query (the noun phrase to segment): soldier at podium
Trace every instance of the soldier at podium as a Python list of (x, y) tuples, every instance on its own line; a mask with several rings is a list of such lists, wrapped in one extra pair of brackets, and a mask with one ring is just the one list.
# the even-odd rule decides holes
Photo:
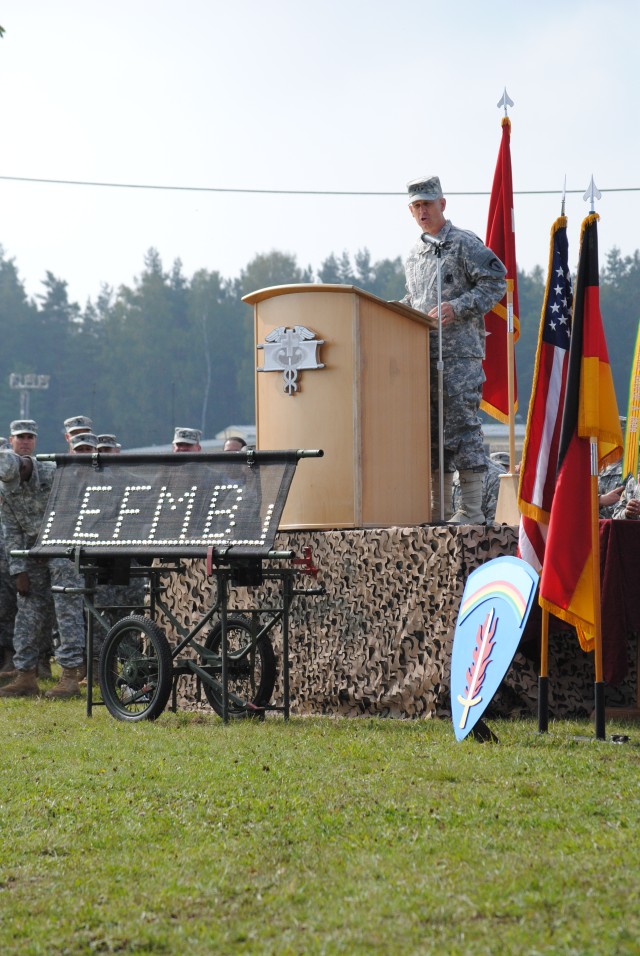
[[(482, 366), (485, 349), (484, 315), (504, 296), (507, 287), (505, 266), (474, 233), (455, 227), (444, 215), (446, 204), (439, 178), (434, 176), (414, 180), (408, 184), (409, 209), (422, 234), (405, 263), (407, 294), (402, 302), (432, 317), (437, 317), (437, 248), (429, 239), (441, 241), (442, 322), (445, 519), (459, 523), (482, 524), (486, 521), (482, 508), (483, 481), (486, 468), (483, 435), (478, 413), (484, 377)], [(432, 496), (435, 512), (440, 502), (438, 447), (438, 334), (430, 332), (431, 346), (431, 398)], [(461, 508), (452, 516), (452, 477), (457, 469), (460, 474)]]

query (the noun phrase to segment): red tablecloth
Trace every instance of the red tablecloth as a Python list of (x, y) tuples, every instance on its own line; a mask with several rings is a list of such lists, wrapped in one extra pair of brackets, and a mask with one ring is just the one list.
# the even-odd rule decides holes
[(602, 620), (603, 670), (604, 680), (610, 684), (618, 684), (625, 679), (628, 668), (628, 641), (631, 634), (640, 634), (640, 522), (633, 520), (607, 520), (600, 520), (601, 611)]

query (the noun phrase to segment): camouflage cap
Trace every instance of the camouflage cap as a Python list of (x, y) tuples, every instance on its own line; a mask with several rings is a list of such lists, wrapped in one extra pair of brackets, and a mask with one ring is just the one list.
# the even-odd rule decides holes
[(91, 432), (93, 425), (93, 423), (91, 419), (85, 416), (77, 416), (66, 419), (63, 424), (66, 434), (71, 435), (80, 431)]
[(20, 457), (11, 451), (4, 450), (0, 455), (0, 482), (15, 484), (19, 482), (20, 466)]
[(10, 450), (11, 446), (10, 447), (10, 443), (6, 437), (2, 436), (0, 436), (0, 451), (5, 450)]
[(90, 432), (83, 432), (70, 436), (70, 444), (73, 451), (74, 451), (80, 446), (87, 445), (94, 449), (97, 448), (98, 441), (96, 436)]
[(103, 434), (97, 436), (97, 445), (98, 449), (103, 448), (117, 448), (118, 444), (115, 435), (111, 434)]
[(423, 178), (412, 181), (407, 184), (407, 188), (409, 195), (409, 204), (418, 201), (431, 201), (439, 198), (443, 198), (443, 194), (439, 177), (433, 176), (434, 177)]
[(28, 434), (37, 435), (38, 428), (37, 423), (33, 420), (15, 420), (10, 423), (10, 433), (12, 436), (22, 434)]
[(200, 443), (202, 432), (197, 429), (177, 427), (174, 433), (173, 444), (189, 444), (196, 445)]

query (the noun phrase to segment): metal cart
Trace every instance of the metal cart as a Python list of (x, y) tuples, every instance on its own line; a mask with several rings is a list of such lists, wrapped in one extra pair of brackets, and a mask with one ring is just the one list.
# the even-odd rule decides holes
[[(200, 691), (225, 722), (235, 718), (263, 717), (267, 711), (281, 711), (288, 720), (290, 707), (289, 619), (291, 603), (297, 595), (322, 593), (322, 587), (297, 587), (299, 576), (318, 576), (309, 549), (298, 559), (292, 551), (274, 550), (274, 538), (298, 460), (322, 456), (322, 451), (246, 452), (158, 455), (46, 455), (57, 462), (56, 477), (38, 541), (28, 554), (42, 558), (65, 556), (75, 562), (79, 584), (61, 591), (82, 595), (87, 613), (87, 715), (101, 702), (115, 718), (126, 721), (157, 719), (171, 699), (175, 710), (179, 677), (193, 674)], [(184, 558), (206, 558), (207, 575), (216, 581), (216, 599), (190, 629), (181, 624), (166, 601), (167, 579), (185, 572)], [(100, 584), (121, 584), (137, 577), (146, 579), (147, 597), (143, 613), (127, 613), (111, 627), (106, 608), (95, 601)], [(278, 669), (271, 636), (275, 627), (281, 629), (283, 704), (271, 704)], [(229, 601), (232, 587), (247, 588), (250, 594), (269, 581), (268, 594), (243, 607)], [(94, 660), (95, 625), (107, 630), (99, 661)], [(93, 700), (93, 674), (97, 663), (102, 702)], [(179, 638), (170, 644), (162, 625), (166, 621)], [(120, 612), (141, 609), (120, 607)]]

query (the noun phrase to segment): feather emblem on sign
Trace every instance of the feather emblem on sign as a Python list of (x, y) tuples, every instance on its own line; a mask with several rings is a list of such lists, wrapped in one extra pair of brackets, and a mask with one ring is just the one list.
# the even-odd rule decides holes
[(476, 644), (473, 654), (473, 663), (467, 671), (466, 696), (458, 695), (458, 702), (464, 707), (459, 726), (464, 729), (467, 720), (470, 708), (480, 702), (482, 698), (480, 694), (495, 641), (493, 640), (498, 620), (495, 616), (495, 611), (492, 607), (485, 620), (484, 624), (479, 626), (476, 638)]

